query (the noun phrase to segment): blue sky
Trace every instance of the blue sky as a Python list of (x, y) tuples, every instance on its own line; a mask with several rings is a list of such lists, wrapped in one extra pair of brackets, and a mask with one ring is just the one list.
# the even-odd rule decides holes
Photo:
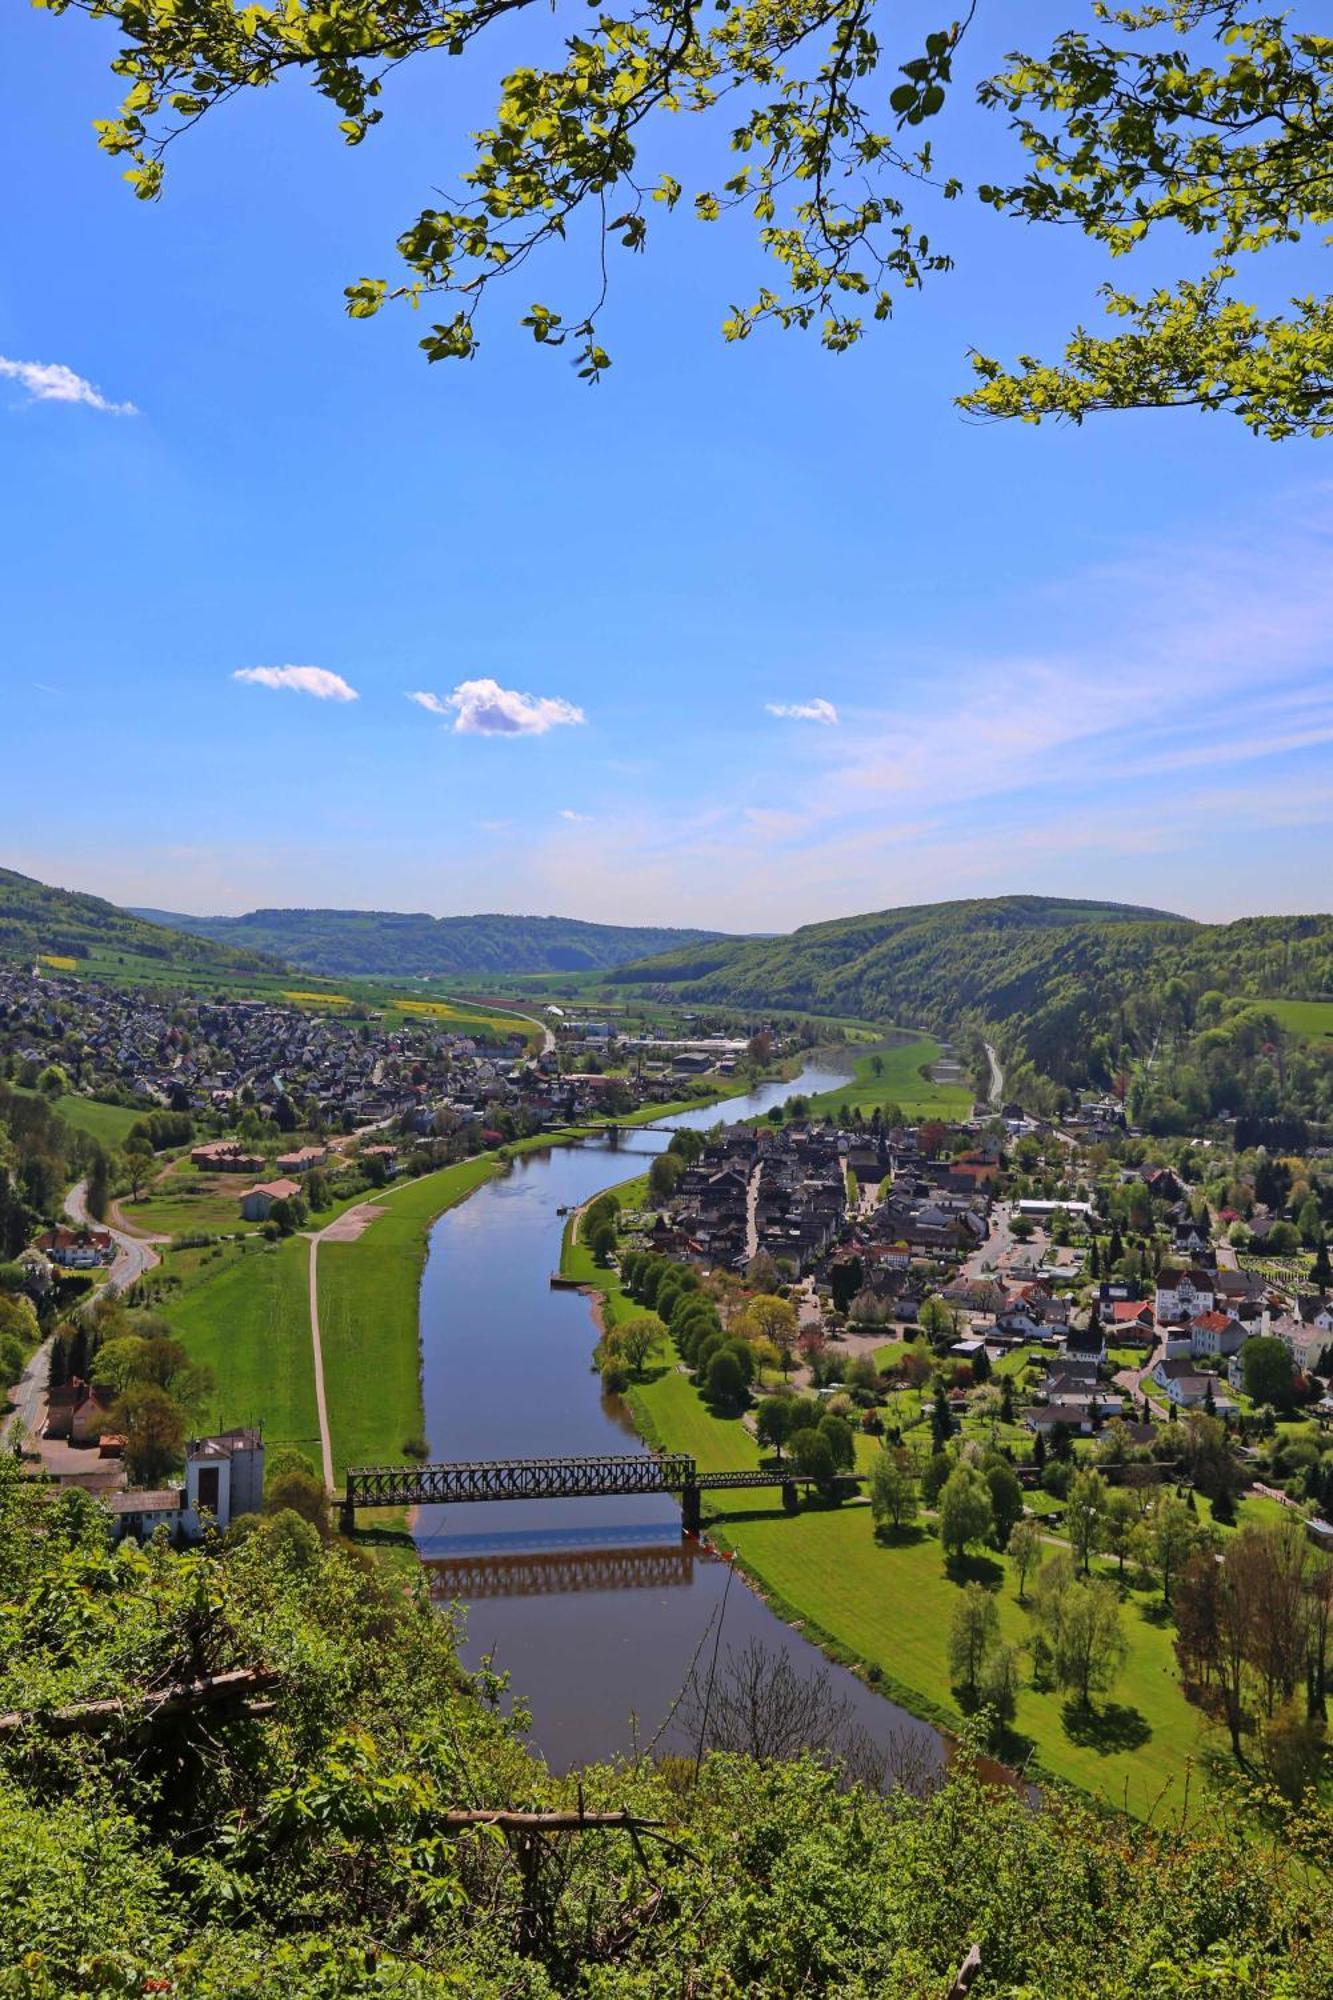
[[(456, 78), (447, 65), (403, 72), (382, 127), (357, 151), (342, 148), (331, 108), (295, 89), (225, 108), (173, 153), (163, 202), (136, 204), (89, 130), (116, 102), (106, 32), (15, 8), (0, 33), (12, 99), (0, 151), (10, 204), (0, 323), (0, 427), (5, 783), (0, 796), (0, 861), (47, 879), (135, 903), (220, 912), (281, 903), (524, 911), (765, 930), (905, 902), (1011, 891), (1093, 894), (1218, 917), (1329, 906), (1333, 494), (1317, 444), (1256, 442), (1234, 420), (1182, 414), (1104, 418), (1079, 432), (968, 424), (950, 405), (967, 380), (966, 349), (1050, 351), (1092, 304), (1101, 263), (1067, 233), (1036, 235), (961, 203), (941, 219), (959, 263), (849, 357), (828, 357), (808, 336), (769, 334), (728, 349), (716, 329), (757, 271), (741, 224), (708, 231), (678, 210), (643, 258), (621, 260), (603, 330), (616, 365), (594, 390), (512, 325), (532, 296), (578, 297), (581, 256), (494, 303), (474, 364), (426, 366), (407, 310), (349, 323), (341, 287), (366, 274), (394, 275), (393, 238), (463, 160), (450, 134), (481, 122), (499, 55)], [(1000, 126), (962, 118), (950, 162), (975, 179), (1013, 163)], [(705, 138), (685, 130), (670, 158), (709, 177)], [(70, 371), (118, 409), (100, 408), (33, 366)], [(980, 23), (971, 60), (979, 65), (1015, 34)], [(1031, 41), (1070, 10), (1024, 7)]]

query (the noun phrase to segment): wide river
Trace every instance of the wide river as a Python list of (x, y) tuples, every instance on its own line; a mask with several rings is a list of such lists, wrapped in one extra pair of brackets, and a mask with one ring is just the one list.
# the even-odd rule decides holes
[[(679, 1508), (667, 1495), (423, 1508), (416, 1524), (417, 1543), (441, 1595), (468, 1604), (465, 1656), (473, 1663), (489, 1652), (531, 1712), (531, 1740), (555, 1768), (612, 1756), (652, 1739), (667, 1718), (703, 1642), (704, 1665), (712, 1652), (725, 1592), (721, 1658), (756, 1639), (785, 1652), (803, 1669), (823, 1667), (822, 1655), (770, 1611), (725, 1562), (682, 1539)], [(617, 1399), (604, 1399), (592, 1364), (595, 1330), (586, 1298), (548, 1284), (559, 1263), (564, 1210), (635, 1174), (669, 1143), (666, 1134), (630, 1130), (616, 1143), (601, 1138), (518, 1156), (509, 1171), (439, 1218), (431, 1234), (420, 1303), (425, 1415), (433, 1459), (640, 1452), (644, 1448)], [(707, 1128), (720, 1120), (752, 1117), (793, 1095), (835, 1088), (845, 1074), (810, 1066), (794, 1081), (764, 1084), (749, 1095), (672, 1118), (673, 1126)], [(881, 1744), (910, 1737), (933, 1755), (939, 1738), (845, 1670), (834, 1668), (837, 1692), (854, 1705), (860, 1722)], [(672, 1722), (661, 1744), (684, 1750), (683, 1725)]]

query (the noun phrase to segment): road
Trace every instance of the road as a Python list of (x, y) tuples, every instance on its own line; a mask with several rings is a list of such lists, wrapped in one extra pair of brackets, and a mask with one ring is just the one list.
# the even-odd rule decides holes
[(7, 1447), (17, 1440), (20, 1448), (39, 1426), (43, 1416), (42, 1403), (47, 1387), (52, 1341), (48, 1338), (31, 1356), (18, 1383), (12, 1390), (13, 1407), (0, 1425), (0, 1438)]
[(988, 1041), (983, 1044), (988, 1057), (990, 1072), (989, 1103), (997, 1109), (1002, 1106), (1003, 1100), (1004, 1073), (999, 1061), (996, 1049)]
[(158, 1264), (160, 1259), (150, 1240), (130, 1234), (105, 1222), (99, 1222), (89, 1214), (86, 1203), (87, 1181), (80, 1181), (69, 1190), (65, 1202), (65, 1212), (76, 1225), (86, 1228), (108, 1229), (116, 1244), (116, 1256), (110, 1270), (105, 1289), (109, 1291), (122, 1291)]

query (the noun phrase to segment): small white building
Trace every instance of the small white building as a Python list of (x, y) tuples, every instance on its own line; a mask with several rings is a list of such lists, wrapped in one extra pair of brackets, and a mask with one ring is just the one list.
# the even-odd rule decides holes
[(240, 1198), (240, 1211), (243, 1219), (262, 1222), (267, 1220), (276, 1202), (280, 1200), (289, 1200), (301, 1192), (300, 1184), (288, 1178), (281, 1178), (270, 1182), (256, 1184), (242, 1194)]
[(108, 1496), (118, 1540), (130, 1533), (140, 1540), (147, 1539), (161, 1526), (172, 1536), (195, 1540), (202, 1536), (205, 1516), (219, 1529), (226, 1529), (237, 1516), (262, 1510), (264, 1474), (264, 1447), (260, 1430), (245, 1427), (187, 1443), (185, 1486), (150, 1491), (126, 1490)]

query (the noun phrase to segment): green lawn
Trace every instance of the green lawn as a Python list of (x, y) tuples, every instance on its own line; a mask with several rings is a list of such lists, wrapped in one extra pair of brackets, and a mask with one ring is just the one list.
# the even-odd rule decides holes
[(324, 1242), (318, 1253), (319, 1305), (325, 1384), (336, 1478), (349, 1463), (401, 1462), (405, 1440), (422, 1433), (418, 1299), (427, 1238), (436, 1218), (497, 1172), (495, 1155), (483, 1155), (366, 1198), (384, 1210), (355, 1242)]
[[(68, 1093), (52, 1102), (52, 1110), (69, 1125), (88, 1134), (108, 1148), (120, 1147), (133, 1125), (152, 1107), (135, 1108), (103, 1103), (94, 1099)], [(44, 1095), (38, 1090), (9, 1085), (18, 1094), (29, 1096)]]
[[(296, 1443), (318, 1463), (319, 1451), (308, 1309), (307, 1242), (295, 1237), (277, 1246), (235, 1248), (213, 1263), (198, 1263), (198, 1253), (176, 1253), (196, 1261), (179, 1267), (187, 1288), (158, 1307), (195, 1357), (213, 1368), (218, 1387), (203, 1421), (211, 1428), (262, 1422), (268, 1444)], [(166, 1270), (178, 1268), (169, 1256)]]
[(835, 1114), (843, 1104), (868, 1114), (877, 1106), (898, 1103), (909, 1118), (936, 1116), (944, 1118), (968, 1116), (974, 1098), (968, 1087), (939, 1085), (930, 1081), (922, 1072), (940, 1057), (940, 1045), (929, 1036), (915, 1036), (883, 1045), (856, 1058), (852, 1081), (811, 1099), (811, 1109), (816, 1115)]
[(1333, 1001), (1289, 1000), (1269, 1000), (1262, 1003), (1274, 1016), (1287, 1032), (1311, 1042), (1327, 1042), (1333, 1038)]

